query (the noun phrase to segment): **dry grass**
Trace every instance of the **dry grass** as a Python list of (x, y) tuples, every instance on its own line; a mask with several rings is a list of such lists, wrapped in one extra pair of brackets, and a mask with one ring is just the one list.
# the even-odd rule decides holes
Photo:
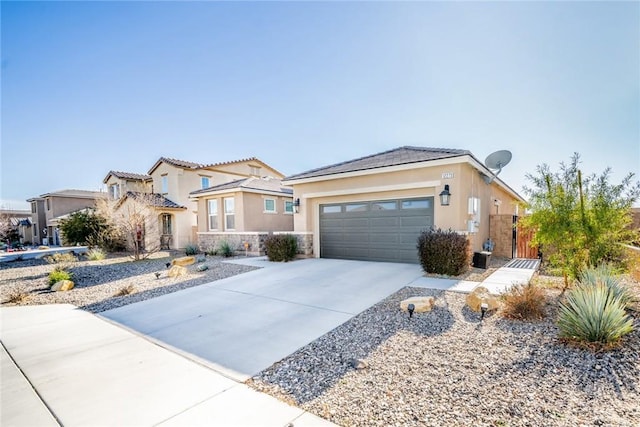
[(114, 297), (117, 297), (129, 295), (135, 292), (135, 289), (133, 285), (128, 285), (119, 289), (114, 295)]
[(544, 318), (546, 299), (544, 289), (532, 283), (524, 285), (518, 285), (514, 286), (506, 293), (501, 297), (504, 305), (502, 312), (503, 316), (508, 318), (520, 320), (539, 320)]
[(20, 304), (26, 301), (30, 296), (29, 294), (21, 291), (13, 291), (7, 295), (7, 300), (6, 298), (5, 303), (14, 304)]

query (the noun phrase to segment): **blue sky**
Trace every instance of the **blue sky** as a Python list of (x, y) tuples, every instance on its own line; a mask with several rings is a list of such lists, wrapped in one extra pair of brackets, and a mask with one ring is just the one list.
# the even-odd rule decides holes
[(513, 158), (500, 177), (520, 192), (526, 174), (545, 161), (554, 167), (577, 151), (582, 154), (584, 172), (599, 172), (611, 165), (616, 183), (628, 172), (640, 173), (640, 6), (639, 2), (441, 2), (409, 3), (276, 2), (1, 2), (2, 96), (1, 197), (6, 204), (63, 188), (99, 189), (108, 170), (146, 173), (160, 156), (206, 163), (256, 156), (287, 175), (401, 146), (410, 145), (470, 149), (481, 161), (494, 150), (511, 149)]

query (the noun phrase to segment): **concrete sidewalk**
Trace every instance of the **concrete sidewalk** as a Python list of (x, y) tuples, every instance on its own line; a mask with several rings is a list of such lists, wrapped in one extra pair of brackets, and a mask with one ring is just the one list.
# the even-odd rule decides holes
[(0, 425), (22, 426), (83, 426), (90, 425), (199, 426), (282, 426), (292, 422), (297, 426), (329, 426), (334, 424), (250, 388), (204, 366), (157, 345), (140, 336), (70, 305), (47, 305), (0, 308), (2, 324), (2, 371)]

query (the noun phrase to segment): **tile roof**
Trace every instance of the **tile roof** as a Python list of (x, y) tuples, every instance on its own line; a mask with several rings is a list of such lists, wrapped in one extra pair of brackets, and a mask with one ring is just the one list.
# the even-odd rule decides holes
[(256, 161), (262, 163), (260, 160), (255, 157), (229, 161), (205, 164), (187, 161), (165, 157), (160, 157), (156, 163), (152, 166), (148, 173), (152, 173), (156, 169), (160, 163), (166, 163), (180, 168), (187, 169), (192, 169), (192, 170), (209, 168), (237, 163), (252, 161)]
[(414, 163), (468, 155), (472, 153), (467, 150), (440, 148), (420, 147), (404, 146), (395, 149), (347, 161), (311, 170), (298, 174), (286, 177), (284, 181), (316, 177), (335, 174), (358, 171)]
[(172, 201), (161, 194), (155, 193), (142, 193), (138, 192), (128, 191), (125, 197), (131, 197), (132, 199), (141, 201), (150, 205), (157, 208), (185, 209), (187, 208)]
[(98, 191), (94, 191), (71, 189), (66, 189), (43, 194), (38, 197), (40, 198), (44, 198), (53, 196), (58, 197), (95, 198), (103, 198), (107, 196), (106, 193)]
[(289, 195), (293, 194), (293, 189), (282, 185), (282, 181), (278, 179), (270, 177), (265, 177), (261, 178), (257, 177), (248, 177), (250, 178), (239, 179), (226, 183), (207, 188), (194, 191), (189, 194), (194, 195), (213, 192), (236, 189), (240, 190), (247, 189), (269, 192), (277, 192)]
[(110, 175), (112, 175), (120, 179), (135, 180), (145, 181), (153, 179), (150, 175), (133, 173), (128, 172), (116, 171), (111, 170), (107, 175), (104, 180), (105, 183)]

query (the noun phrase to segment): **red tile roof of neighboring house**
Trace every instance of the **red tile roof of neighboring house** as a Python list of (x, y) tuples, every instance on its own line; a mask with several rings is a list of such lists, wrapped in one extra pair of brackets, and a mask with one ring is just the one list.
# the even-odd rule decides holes
[(162, 195), (157, 193), (144, 193), (138, 192), (128, 191), (125, 196), (121, 200), (129, 197), (135, 200), (143, 202), (153, 207), (159, 208), (180, 209), (187, 209), (186, 207), (178, 204), (174, 202)]

